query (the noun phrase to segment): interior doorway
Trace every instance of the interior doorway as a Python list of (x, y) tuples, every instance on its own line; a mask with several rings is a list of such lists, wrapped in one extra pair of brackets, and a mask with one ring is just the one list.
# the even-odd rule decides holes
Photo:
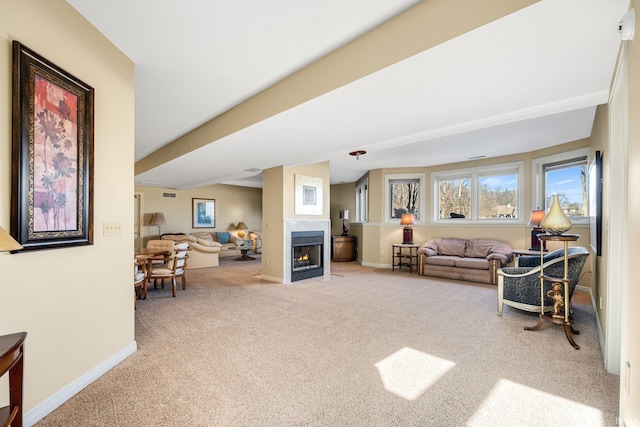
[(142, 230), (143, 224), (143, 211), (144, 213), (143, 204), (143, 193), (134, 193), (134, 248), (137, 249), (144, 247), (143, 240)]

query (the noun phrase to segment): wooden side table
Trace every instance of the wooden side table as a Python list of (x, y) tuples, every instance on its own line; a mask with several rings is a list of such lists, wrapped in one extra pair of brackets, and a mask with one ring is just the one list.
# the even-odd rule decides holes
[(27, 333), (23, 332), (0, 336), (0, 377), (9, 371), (9, 386), (10, 402), (9, 406), (0, 408), (0, 426), (22, 427), (23, 415), (22, 417), (23, 407), (23, 365), (24, 343)]
[(333, 246), (332, 248), (333, 252), (333, 261), (338, 262), (347, 262), (355, 260), (355, 242), (356, 244), (355, 236), (332, 236)]
[[(538, 238), (541, 242), (552, 241), (561, 241), (564, 245), (564, 272), (563, 277), (555, 277), (544, 274), (544, 251), (540, 250), (541, 268), (540, 272), (541, 302), (541, 310), (538, 323), (532, 327), (526, 327), (523, 329), (534, 331), (541, 328), (545, 320), (551, 321), (553, 324), (563, 325), (566, 337), (570, 344), (577, 350), (581, 348), (574, 340), (572, 335), (580, 332), (573, 329), (570, 316), (569, 286), (568, 271), (568, 256), (567, 258), (568, 244), (571, 241), (577, 241), (580, 236), (572, 234), (554, 235), (542, 234), (538, 234)], [(545, 280), (552, 283), (552, 288), (547, 294), (554, 300), (554, 307), (553, 314), (549, 315), (545, 314), (544, 303), (545, 296), (544, 285)], [(559, 312), (562, 308), (563, 313)]]
[(392, 271), (394, 271), (396, 266), (400, 269), (404, 266), (409, 267), (410, 275), (412, 272), (413, 268), (418, 268), (418, 258), (417, 251), (420, 245), (414, 244), (392, 244)]

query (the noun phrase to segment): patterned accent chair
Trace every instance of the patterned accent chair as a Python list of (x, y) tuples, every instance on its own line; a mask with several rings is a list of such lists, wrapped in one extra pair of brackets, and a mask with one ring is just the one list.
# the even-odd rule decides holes
[[(539, 312), (541, 307), (540, 274), (540, 256), (522, 256), (517, 258), (517, 267), (504, 267), (498, 271), (498, 290), (497, 313), (501, 317), (504, 304), (522, 310), (532, 312)], [(576, 286), (579, 280), (581, 271), (589, 255), (589, 251), (583, 247), (569, 247), (567, 251), (569, 288), (569, 304)], [(560, 249), (545, 255), (543, 260), (544, 274), (553, 277), (564, 277), (564, 249)], [(544, 302), (545, 311), (553, 311), (553, 302), (551, 298), (545, 295), (552, 287), (551, 282), (545, 281), (544, 286), (545, 297)]]

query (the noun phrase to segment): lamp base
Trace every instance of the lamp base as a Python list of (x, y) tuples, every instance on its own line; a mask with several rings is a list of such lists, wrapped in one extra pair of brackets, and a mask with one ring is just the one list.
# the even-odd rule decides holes
[(535, 251), (539, 251), (542, 249), (543, 251), (547, 251), (546, 246), (546, 241), (542, 242), (538, 239), (537, 235), (539, 234), (543, 234), (545, 232), (540, 228), (533, 228), (531, 232), (531, 246), (528, 250)]
[(411, 227), (404, 227), (403, 230), (403, 240), (402, 244), (413, 244), (413, 232)]
[(347, 229), (345, 221), (343, 218), (343, 229), (342, 236), (348, 236), (348, 227)]

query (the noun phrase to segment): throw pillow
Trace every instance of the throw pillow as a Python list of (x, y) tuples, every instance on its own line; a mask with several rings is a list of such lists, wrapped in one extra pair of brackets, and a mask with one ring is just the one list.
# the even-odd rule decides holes
[(230, 241), (230, 233), (228, 232), (216, 232), (218, 242), (223, 243), (229, 243)]

